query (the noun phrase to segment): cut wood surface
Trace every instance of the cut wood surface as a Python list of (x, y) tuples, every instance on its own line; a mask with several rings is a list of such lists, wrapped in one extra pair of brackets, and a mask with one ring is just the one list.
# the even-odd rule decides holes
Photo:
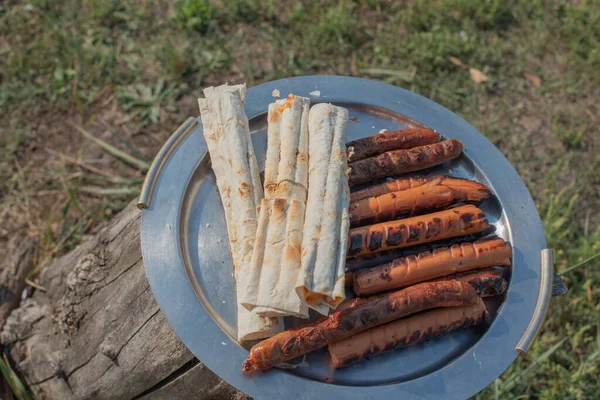
[(220, 379), (200, 363), (171, 330), (152, 294), (143, 267), (140, 244), (140, 212), (133, 201), (102, 230), (90, 240), (46, 267), (42, 274), (40, 283), (48, 292), (37, 291), (10, 314), (0, 336), (2, 344), (8, 347), (17, 368), (36, 399), (130, 399), (134, 398), (155, 399), (241, 399), (247, 397)]

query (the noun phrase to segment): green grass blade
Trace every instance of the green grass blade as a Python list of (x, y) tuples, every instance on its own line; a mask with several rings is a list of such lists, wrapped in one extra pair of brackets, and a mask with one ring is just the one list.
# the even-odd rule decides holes
[(584, 265), (593, 260), (599, 257), (600, 257), (600, 252), (596, 254), (572, 266), (564, 270), (558, 272), (558, 275), (561, 276)]
[(106, 151), (125, 162), (138, 168), (144, 172), (148, 170), (150, 165), (149, 163), (132, 156), (111, 145), (100, 139), (95, 137), (81, 127), (73, 124), (69, 124), (74, 128), (83, 135), (83, 136), (97, 144), (101, 147)]
[(97, 121), (101, 123), (111, 134), (114, 138), (123, 144), (134, 156), (143, 161), (149, 163), (149, 160), (134, 147), (126, 140), (109, 124), (105, 120), (101, 118), (97, 118)]
[(4, 359), (0, 358), (0, 371), (4, 377), (4, 378), (17, 398), (19, 398), (19, 392), (15, 384), (12, 379), (11, 375), (10, 370)]
[(539, 357), (535, 360), (524, 370), (520, 374), (515, 374), (505, 381), (504, 389), (503, 387), (502, 391), (504, 392), (510, 390), (518, 381), (520, 379), (525, 377), (536, 368), (537, 365), (543, 362), (550, 357), (553, 353), (557, 351), (568, 338), (565, 337), (545, 352)]
[(0, 360), (0, 370), (6, 381), (16, 397), (19, 399), (27, 400), (31, 400), (32, 398), (22, 382), (16, 374), (8, 363), (4, 355)]

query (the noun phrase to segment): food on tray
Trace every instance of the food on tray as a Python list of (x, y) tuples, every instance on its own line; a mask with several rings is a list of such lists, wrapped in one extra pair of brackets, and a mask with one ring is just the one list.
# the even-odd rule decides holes
[(415, 178), (411, 177), (409, 178), (404, 178), (394, 179), (359, 190), (353, 191), (351, 193), (350, 201), (355, 202), (369, 197), (373, 197), (392, 192), (400, 191), (416, 187), (424, 184), (437, 177), (427, 178)]
[(360, 296), (386, 291), (403, 287), (459, 272), (491, 266), (509, 266), (512, 255), (510, 244), (501, 238), (488, 240), (479, 240), (472, 243), (465, 243), (437, 249), (432, 252), (426, 252), (394, 260), (386, 264), (354, 272), (353, 285), (354, 293)]
[(334, 368), (343, 367), (370, 356), (417, 344), (435, 337), (463, 328), (478, 324), (485, 321), (487, 317), (486, 307), (482, 300), (478, 299), (475, 303), (456, 307), (442, 308), (423, 312), (416, 315), (394, 321), (365, 331), (346, 339), (329, 344), (328, 349)]
[(472, 205), (467, 205), (425, 215), (350, 229), (347, 256), (357, 256), (383, 250), (405, 247), (480, 232), (488, 228), (489, 224), (485, 215), (480, 209)]
[[(490, 297), (500, 295), (504, 293), (507, 287), (507, 281), (504, 279), (502, 271), (497, 268), (485, 268), (474, 270), (453, 274), (430, 280), (429, 281), (457, 280), (469, 283), (480, 297)], [(374, 295), (367, 297), (361, 297), (345, 301), (340, 304), (336, 310), (342, 310), (363, 301), (366, 301), (380, 295)], [(350, 281), (346, 284), (351, 286), (355, 274), (349, 273), (345, 277)]]
[(305, 210), (305, 205), (301, 200), (263, 199), (261, 207), (255, 246), (252, 258), (251, 267), (246, 294), (241, 300), (245, 306), (262, 315), (269, 316), (293, 316), (301, 318), (308, 318), (308, 309), (295, 292), (296, 283), (300, 267), (302, 234)]
[(404, 129), (402, 130), (388, 131), (373, 135), (347, 143), (349, 156), (347, 161), (352, 162), (360, 160), (392, 150), (405, 149), (434, 143), (440, 141), (440, 135), (433, 131), (428, 129)]
[(455, 158), (461, 154), (464, 145), (458, 140), (454, 139), (450, 139), (440, 142), (408, 149), (390, 151), (368, 158), (350, 163), (349, 185), (353, 185), (368, 182), (376, 179), (420, 170), (434, 166)]
[[(204, 89), (205, 99), (198, 99), (199, 103), (204, 136), (206, 140), (225, 213), (229, 241), (234, 265), (237, 291), (240, 297), (248, 287), (245, 280), (248, 275), (256, 234), (258, 210), (263, 194), (260, 182), (257, 161), (251, 141), (247, 116), (244, 111), (245, 85), (232, 86), (224, 85), (215, 88), (211, 87)], [(273, 335), (283, 329), (283, 320), (261, 316), (248, 310), (238, 302), (238, 340), (242, 341), (259, 339)]]
[(264, 175), (265, 199), (278, 198), (300, 200), (305, 204), (307, 195), (308, 179), (308, 120), (310, 104), (310, 99), (291, 94), (284, 100), (279, 100), (269, 105), (268, 111), (267, 148)]
[(483, 238), (494, 238), (498, 237), (492, 234), (495, 232), (495, 226), (491, 225), (486, 229), (477, 233), (445, 239), (404, 248), (399, 248), (367, 254), (360, 256), (347, 258), (346, 263), (346, 271), (353, 271), (359, 269), (371, 267), (386, 263), (398, 258), (416, 254), (427, 251), (432, 251), (438, 248), (451, 246), (455, 244), (470, 242)]
[[(484, 201), (492, 195), (485, 185), (469, 180), (440, 175), (427, 177), (395, 176), (428, 168), (460, 156), (463, 144), (455, 139), (444, 140), (434, 131), (426, 129), (383, 130), (378, 134), (345, 144), (349, 118), (347, 109), (330, 104), (310, 105), (310, 99), (292, 94), (269, 105), (265, 170), (259, 173), (244, 109), (245, 85), (205, 88), (205, 98), (199, 100), (203, 128), (224, 209), (235, 272), (238, 307), (238, 341), (265, 339), (252, 347), (241, 371), (265, 370), (307, 353), (327, 346), (335, 369), (386, 351), (416, 344), (455, 330), (488, 321), (488, 315), (482, 298), (502, 295), (508, 287), (503, 268), (511, 265), (512, 250), (509, 243), (497, 237), (484, 212), (473, 204)], [(314, 321), (293, 329), (283, 330), (283, 315), (307, 319), (309, 307), (323, 314)], [(386, 177), (390, 179), (350, 193), (349, 187)], [(345, 300), (345, 285), (351, 288), (357, 298)]]
[(265, 340), (252, 347), (249, 355), (243, 364), (242, 371), (264, 370), (332, 343), (342, 340), (366, 330), (418, 312), (441, 307), (455, 307), (476, 304), (480, 300), (475, 291), (468, 283), (456, 281), (440, 281), (420, 284), (385, 295), (366, 303), (334, 313), (327, 318), (298, 328), (287, 330)]
[(246, 290), (240, 300), (244, 306), (259, 314), (267, 316), (293, 316), (301, 318), (308, 318), (308, 308), (298, 296), (295, 289), (301, 265), (301, 252), (308, 181), (308, 118), (310, 99), (298, 96), (290, 95), (286, 99), (277, 101), (269, 105), (268, 120), (268, 133), (265, 169), (265, 197), (262, 201), (256, 238)]
[(349, 224), (348, 210), (349, 200), (349, 188), (346, 174), (347, 162), (345, 142), (348, 122), (348, 113), (346, 109), (328, 104), (317, 104), (309, 110), (309, 183), (303, 239), (301, 268), (296, 286), (297, 294), (308, 306), (325, 315), (343, 301), (345, 296), (344, 279), (344, 270)]
[(433, 280), (433, 281), (450, 280), (457, 280), (469, 283), (475, 290), (480, 297), (491, 297), (501, 295), (506, 291), (508, 284), (504, 277), (501, 269), (493, 267), (458, 273)]
[(349, 209), (351, 227), (366, 225), (440, 210), (448, 207), (458, 202), (476, 203), (488, 198), (491, 193), (487, 187), (479, 183), (463, 179), (449, 178), (445, 176), (438, 176), (424, 184), (410, 189), (382, 194), (374, 197), (365, 198), (351, 203)]

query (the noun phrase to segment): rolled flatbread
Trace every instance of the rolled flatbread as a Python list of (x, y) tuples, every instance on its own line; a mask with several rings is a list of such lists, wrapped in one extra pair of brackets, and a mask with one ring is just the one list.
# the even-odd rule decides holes
[(266, 316), (293, 316), (301, 318), (308, 318), (308, 308), (296, 294), (295, 287), (301, 265), (301, 255), (308, 173), (307, 157), (308, 147), (308, 117), (310, 102), (308, 98), (291, 95), (286, 99), (270, 104), (268, 116), (268, 142), (265, 169), (265, 198), (262, 202), (256, 239), (252, 258), (249, 278), (246, 282), (247, 288), (241, 301), (244, 306), (259, 314)]
[(199, 103), (204, 136), (206, 140), (225, 214), (230, 247), (233, 259), (238, 300), (238, 340), (242, 341), (260, 339), (271, 336), (283, 329), (283, 324), (280, 319), (261, 316), (247, 309), (240, 304), (239, 299), (247, 288), (246, 281), (249, 271), (256, 233), (258, 212), (263, 193), (260, 181), (258, 167), (250, 136), (248, 120), (244, 110), (245, 93), (246, 89), (245, 85), (211, 87), (204, 89), (205, 99), (198, 99)]
[(305, 204), (307, 195), (308, 167), (308, 119), (310, 103), (310, 99), (290, 94), (286, 100), (280, 100), (270, 104), (268, 110), (268, 142), (265, 166), (265, 199), (278, 198), (300, 200)]
[(336, 308), (344, 299), (344, 271), (349, 223), (348, 209), (350, 193), (346, 174), (348, 168), (345, 143), (348, 120), (348, 113), (346, 109), (329, 104), (319, 104), (312, 107), (309, 114), (309, 182), (302, 249), (301, 269), (296, 286), (297, 295), (310, 307), (326, 316), (331, 308)]
[[(274, 199), (263, 199), (261, 209), (258, 230), (252, 260), (252, 278), (248, 280), (248, 293), (256, 293), (251, 304), (243, 303), (244, 306), (251, 305), (253, 311), (264, 316), (294, 316), (300, 318), (308, 318), (308, 308), (300, 299), (294, 290), (301, 265), (301, 248), (305, 207), (304, 203), (298, 200), (287, 200), (279, 198)], [(258, 282), (258, 286), (253, 285)]]

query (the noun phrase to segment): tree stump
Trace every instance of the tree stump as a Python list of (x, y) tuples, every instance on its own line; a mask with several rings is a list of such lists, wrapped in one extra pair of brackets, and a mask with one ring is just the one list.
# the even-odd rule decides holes
[(47, 291), (38, 290), (9, 315), (0, 336), (3, 345), (8, 346), (16, 368), (36, 399), (245, 399), (249, 398), (220, 379), (195, 358), (170, 328), (153, 296), (145, 275), (140, 246), (140, 212), (133, 201), (93, 238), (66, 255), (54, 261), (43, 270), (40, 283)]

